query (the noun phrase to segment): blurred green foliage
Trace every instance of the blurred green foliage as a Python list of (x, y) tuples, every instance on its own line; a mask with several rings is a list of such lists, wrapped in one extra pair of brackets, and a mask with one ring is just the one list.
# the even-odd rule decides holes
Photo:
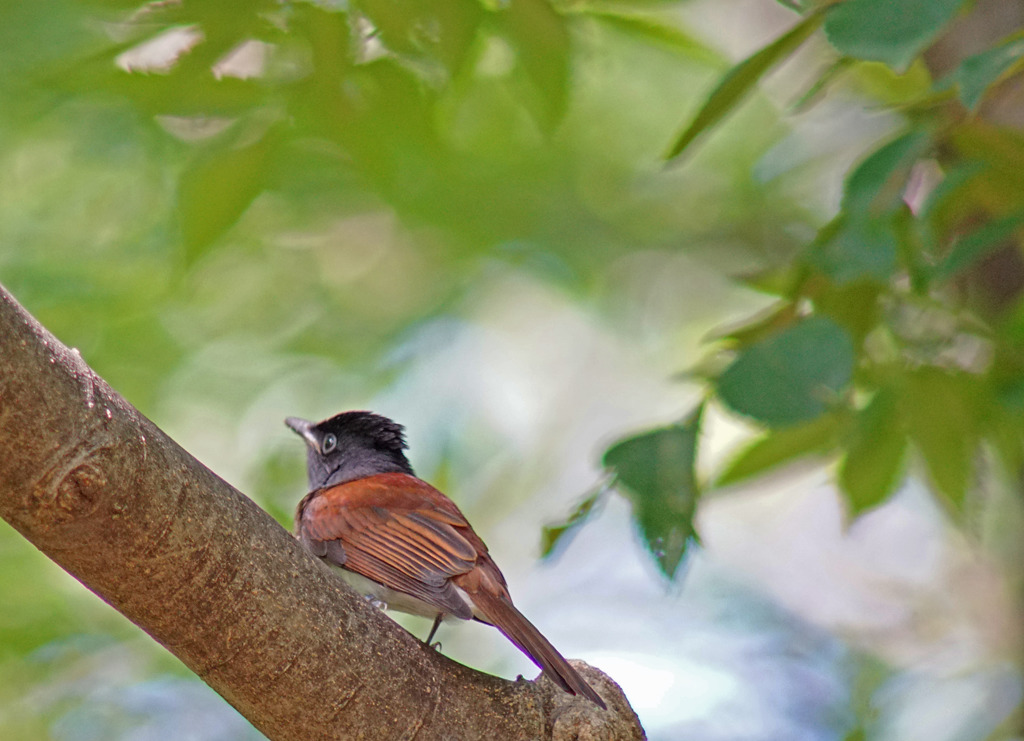
[[(771, 106), (756, 98), (742, 116), (759, 134), (708, 146), (688, 171), (665, 174), (658, 159), (676, 121), (679, 90), (698, 89), (727, 66), (725, 56), (683, 28), (670, 5), (553, 5), (542, 0), (501, 3), (227, 3), (211, 0), (143, 4), (100, 0), (0, 3), (0, 280), (48, 329), (73, 346), (125, 397), (287, 525), (303, 483), (301, 453), (279, 445), (266, 420), (281, 418), (274, 400), (287, 399), (290, 413), (334, 411), (340, 400), (364, 399), (395, 381), (422, 351), (415, 334), (436, 319), (464, 314), (502, 271), (532, 275), (564, 294), (613, 315), (616, 262), (639, 251), (671, 252), (688, 243), (713, 254), (724, 243), (743, 265), (769, 266), (799, 247), (790, 225), (810, 220), (812, 209), (750, 175), (755, 162), (783, 131)], [(135, 687), (158, 671), (186, 675), (186, 670), (5, 526), (0, 529), (0, 590), (13, 609), (0, 611), (0, 736), (7, 738), (109, 738), (121, 733), (125, 712), (81, 720), (77, 708), (106, 708), (103, 689)], [(74, 636), (105, 636), (117, 651), (79, 647)], [(437, 321), (433, 343), (449, 342), (444, 322)], [(743, 199), (729, 198), (738, 183)]]
[[(1015, 29), (939, 72), (925, 58), (933, 42), (976, 8), (959, 0), (858, 0), (792, 3), (788, 25), (736, 64), (689, 29), (676, 4), (654, 0), (370, 0), (295, 2), (50, 0), (5, 4), (0, 12), (0, 137), (0, 279), (58, 336), (73, 337), (93, 366), (134, 404), (169, 427), (189, 416), (223, 445), (226, 422), (205, 415), (211, 398), (239, 411), (287, 377), (315, 399), (384, 386), (400, 372), (411, 329), (458, 310), (497, 263), (528, 272), (599, 308), (622, 258), (642, 250), (691, 254), (760, 296), (757, 314), (710, 334), (707, 357), (688, 373), (705, 386), (701, 402), (680, 424), (621, 437), (602, 457), (609, 478), (544, 537), (545, 553), (585, 522), (611, 490), (623, 494), (658, 568), (671, 580), (696, 536), (699, 499), (806, 458), (831, 462), (851, 518), (883, 503), (912, 472), (924, 474), (936, 496), (963, 525), (992, 480), (1017, 490), (1024, 457), (1024, 261), (1020, 257), (1024, 200), (1024, 134), (991, 114), (988, 105), (1024, 71), (1021, 30)], [(869, 141), (830, 141), (822, 161), (849, 147), (861, 148), (843, 183), (837, 212), (823, 195), (800, 190), (807, 163), (781, 175), (765, 174), (767, 155), (791, 131), (784, 114), (813, 112), (825, 100), (857, 98), (897, 125)], [(43, 593), (27, 571), (8, 590), (33, 608), (1, 626), (0, 647), (22, 657), (91, 619), (120, 636), (132, 630)], [(283, 522), (290, 506), (279, 498), (302, 466), (293, 454), (246, 448), (236, 475)], [(723, 409), (749, 423), (749, 436), (716, 471), (701, 470), (702, 420)], [(783, 113), (758, 90), (795, 55), (818, 69)]]
[[(883, 103), (906, 114), (903, 133), (867, 153), (846, 179), (840, 211), (789, 265), (747, 278), (751, 285), (779, 297), (778, 309), (723, 338), (713, 353), (731, 362), (705, 361), (701, 366), (714, 369), (708, 379), (715, 398), (770, 430), (742, 450), (717, 477), (718, 486), (730, 485), (806, 455), (838, 458), (837, 481), (853, 517), (885, 501), (903, 481), (908, 447), (922, 460), (933, 489), (956, 515), (962, 514), (973, 490), (979, 491), (980, 462), (990, 453), (1001, 461), (995, 476), (1017, 490), (1024, 453), (1024, 420), (1005, 394), (1024, 380), (1021, 237), (1024, 232), (1024, 171), (1009, 174), (1008, 163), (1024, 163), (1024, 138), (1016, 127), (994, 124), (948, 100), (952, 80), (965, 107), (975, 110), (987, 92), (1020, 71), (1020, 31), (1015, 29), (988, 50), (969, 55), (950, 76), (911, 85), (889, 84)], [(919, 58), (964, 5), (960, 0), (945, 2), (851, 0), (814, 7), (787, 32), (728, 71), (672, 147), (668, 157), (678, 157), (741, 102), (743, 93), (805, 41), (823, 18), (825, 35), (838, 58), (811, 87), (814, 95), (880, 60), (898, 76), (923, 67)], [(988, 260), (1003, 254), (1010, 275), (992, 276)], [(692, 512), (676, 514), (675, 527), (690, 528)], [(933, 182), (922, 185), (920, 178), (934, 172)], [(636, 450), (638, 462), (653, 451)]]

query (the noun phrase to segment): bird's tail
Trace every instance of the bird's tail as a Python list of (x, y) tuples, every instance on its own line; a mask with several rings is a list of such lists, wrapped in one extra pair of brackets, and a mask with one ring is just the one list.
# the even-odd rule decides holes
[(575, 695), (582, 695), (605, 710), (607, 706), (596, 692), (565, 659), (528, 619), (518, 611), (507, 597), (483, 590), (470, 594), (473, 601), (486, 620), (499, 630), (565, 691)]

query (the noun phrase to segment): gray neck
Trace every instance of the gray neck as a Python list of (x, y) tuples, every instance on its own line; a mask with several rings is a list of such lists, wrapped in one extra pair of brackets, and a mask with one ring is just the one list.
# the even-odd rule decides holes
[(414, 475), (412, 468), (406, 461), (399, 461), (389, 454), (379, 451), (359, 451), (358, 455), (343, 461), (339, 468), (337, 460), (326, 463), (314, 453), (309, 456), (308, 476), (311, 490), (327, 488), (377, 474), (388, 473), (402, 473)]

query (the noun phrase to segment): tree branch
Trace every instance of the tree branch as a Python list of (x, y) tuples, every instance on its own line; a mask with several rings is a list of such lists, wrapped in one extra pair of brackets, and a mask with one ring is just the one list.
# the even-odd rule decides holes
[(0, 515), (45, 554), (173, 653), (274, 741), (358, 738), (475, 739), (640, 739), (644, 732), (618, 687), (603, 674), (581, 663), (575, 664), (609, 703), (605, 714), (586, 700), (568, 696), (546, 680), (511, 682), (463, 667), (421, 643), (358, 596), (255, 504), (203, 466), (116, 393), (72, 351), (55, 339), (0, 286), (0, 501)]

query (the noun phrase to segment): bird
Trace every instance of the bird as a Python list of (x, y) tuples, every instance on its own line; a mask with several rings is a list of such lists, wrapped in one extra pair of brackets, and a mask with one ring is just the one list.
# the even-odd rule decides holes
[(604, 710), (606, 703), (513, 603), (505, 579), (482, 541), (452, 499), (416, 476), (406, 456), (405, 427), (384, 416), (366, 411), (347, 411), (316, 423), (296, 417), (288, 417), (284, 423), (306, 441), (307, 469), (310, 491), (297, 505), (295, 519), (296, 537), (310, 553), (340, 570), (340, 575), (361, 594), (382, 607), (434, 619), (427, 642), (428, 646), (443, 619), (475, 620), (494, 626), (565, 692), (586, 697)]

